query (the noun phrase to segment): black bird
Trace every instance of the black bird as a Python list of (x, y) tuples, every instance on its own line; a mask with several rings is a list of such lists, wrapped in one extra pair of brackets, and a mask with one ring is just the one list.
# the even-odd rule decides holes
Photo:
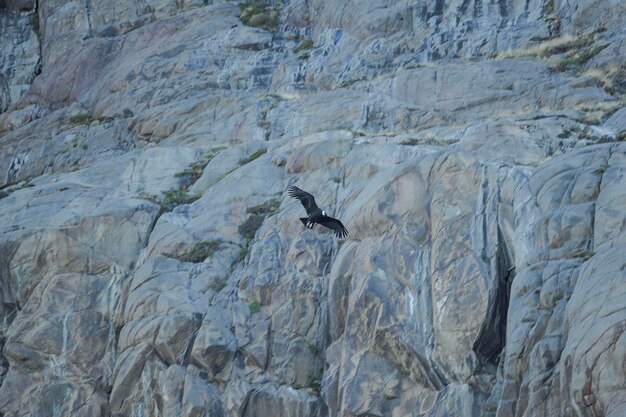
[(300, 200), (307, 213), (308, 217), (300, 218), (301, 222), (308, 228), (313, 229), (315, 222), (333, 230), (337, 238), (344, 238), (348, 235), (348, 231), (340, 221), (334, 218), (327, 216), (325, 211), (320, 209), (317, 205), (313, 196), (310, 194), (294, 186), (289, 186), (288, 191), (290, 196)]

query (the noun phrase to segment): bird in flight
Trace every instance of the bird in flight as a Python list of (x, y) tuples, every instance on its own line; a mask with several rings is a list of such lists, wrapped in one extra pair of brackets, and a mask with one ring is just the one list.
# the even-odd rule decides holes
[(317, 205), (313, 196), (297, 187), (292, 185), (288, 189), (289, 195), (299, 200), (306, 210), (308, 217), (299, 218), (300, 220), (307, 228), (312, 229), (316, 223), (331, 229), (333, 230), (337, 238), (344, 238), (348, 235), (348, 231), (340, 221), (334, 218), (327, 216), (325, 210), (320, 209)]

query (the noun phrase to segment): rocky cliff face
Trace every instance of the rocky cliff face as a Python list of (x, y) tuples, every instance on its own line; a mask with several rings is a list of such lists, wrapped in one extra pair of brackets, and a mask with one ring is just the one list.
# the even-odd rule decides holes
[[(63, 0), (3, 0), (0, 9), (0, 416), (316, 416), (621, 417), (626, 409), (626, 81), (626, 5), (620, 0), (437, 0), (401, 1), (301, 0), (248, 4), (203, 0)], [(312, 192), (321, 206), (344, 221), (351, 234), (342, 242), (318, 227), (310, 232), (298, 220), (305, 210), (283, 192), (290, 183)]]

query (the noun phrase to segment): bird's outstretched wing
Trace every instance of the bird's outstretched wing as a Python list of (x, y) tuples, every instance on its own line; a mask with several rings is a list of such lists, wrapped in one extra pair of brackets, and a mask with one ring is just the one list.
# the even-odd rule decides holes
[(319, 209), (315, 201), (314, 197), (310, 194), (302, 190), (297, 187), (292, 185), (288, 189), (289, 195), (297, 199), (301, 202), (305, 209), (307, 213), (307, 215), (311, 215), (314, 211)]
[(338, 220), (334, 218), (326, 216), (326, 217), (322, 218), (318, 223), (330, 229), (334, 230), (336, 237), (341, 238), (345, 238), (348, 234), (348, 232), (344, 225)]

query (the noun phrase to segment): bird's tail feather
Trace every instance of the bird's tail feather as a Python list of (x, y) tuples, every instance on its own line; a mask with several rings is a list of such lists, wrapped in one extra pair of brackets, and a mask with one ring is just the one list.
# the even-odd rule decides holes
[(299, 218), (300, 220), (306, 228), (312, 229), (314, 225), (313, 223), (309, 223), (309, 219), (305, 217), (306, 218)]

